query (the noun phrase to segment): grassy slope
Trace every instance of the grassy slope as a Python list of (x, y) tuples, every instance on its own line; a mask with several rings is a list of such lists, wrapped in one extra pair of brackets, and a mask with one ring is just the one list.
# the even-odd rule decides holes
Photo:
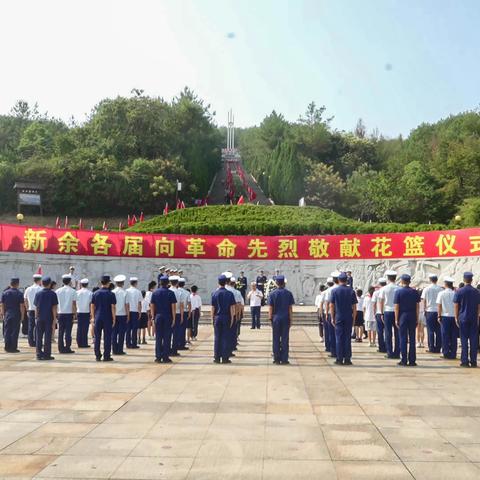
[(269, 206), (243, 205), (241, 206), (215, 206), (185, 209), (172, 212), (168, 215), (155, 217), (130, 229), (137, 232), (152, 233), (218, 234), (273, 235), (332, 234), (363, 233), (403, 232), (445, 229), (446, 225), (422, 225), (411, 223), (406, 224), (384, 223), (365, 223), (346, 218), (332, 211), (314, 207)]

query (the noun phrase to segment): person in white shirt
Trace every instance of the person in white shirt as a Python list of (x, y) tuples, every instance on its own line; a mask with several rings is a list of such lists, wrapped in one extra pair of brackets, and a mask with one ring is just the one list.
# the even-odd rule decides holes
[(438, 308), (436, 302), (438, 295), (443, 289), (437, 284), (438, 278), (436, 274), (429, 274), (430, 285), (424, 288), (422, 292), (421, 298), (424, 308), (426, 321), (428, 348), (430, 353), (441, 353), (441, 331), (438, 313)]
[(71, 283), (71, 274), (66, 274), (62, 276), (63, 286), (59, 288), (56, 292), (58, 299), (58, 351), (62, 354), (70, 354), (75, 352), (71, 349), (72, 337), (73, 318), (76, 313), (76, 303), (77, 297), (75, 289), (72, 288)]
[(249, 303), (251, 314), (251, 329), (260, 329), (261, 325), (261, 307), (263, 298), (263, 294), (257, 287), (256, 282), (251, 282), (251, 289), (247, 295), (247, 300)]
[(140, 348), (137, 343), (138, 337), (139, 318), (141, 311), (141, 306), (143, 298), (141, 292), (137, 287), (138, 283), (138, 277), (130, 277), (130, 286), (126, 291), (127, 295), (126, 298), (126, 302), (128, 305), (127, 321), (126, 340), (126, 347), (130, 349), (136, 349)]
[[(236, 278), (231, 275), (230, 282), (230, 289), (234, 295), (236, 303), (235, 314), (235, 321), (231, 328), (231, 332), (232, 352), (235, 351), (237, 350), (238, 341), (238, 337), (240, 333), (241, 322), (243, 317), (244, 307), (244, 301), (240, 291), (236, 289)], [(235, 356), (233, 353), (230, 356)]]
[[(147, 311), (146, 309), (147, 315), (147, 324), (146, 326), (148, 334), (150, 340), (153, 340), (153, 336), (155, 335), (155, 322), (151, 315), (150, 307), (150, 303), (153, 292), (157, 286), (157, 282), (151, 280), (148, 285), (148, 290), (145, 295), (144, 299), (142, 302), (142, 315), (146, 305)], [(163, 276), (163, 272), (159, 277)], [(163, 267), (163, 271), (166, 269)]]
[(359, 343), (363, 342), (364, 326), (363, 303), (364, 301), (363, 292), (360, 288), (355, 291), (357, 299), (357, 314), (355, 318), (354, 327), (353, 339), (355, 339), (355, 342)]
[(75, 289), (75, 291), (78, 287), (78, 284), (77, 277), (75, 273), (75, 268), (74, 266), (70, 266), (69, 269), (69, 274), (71, 278), (71, 287)]
[(454, 279), (450, 277), (445, 277), (444, 282), (445, 289), (440, 292), (439, 293), (436, 301), (438, 309), (438, 313), (441, 323), (443, 357), (446, 359), (456, 359), (459, 331), (455, 321), (454, 304)]
[(363, 313), (364, 319), (365, 329), (368, 334), (369, 343), (370, 347), (376, 347), (376, 332), (377, 328), (376, 323), (376, 303), (373, 298), (375, 291), (375, 287), (370, 285), (368, 292), (365, 296), (363, 300)]
[(38, 291), (42, 290), (41, 281), (42, 275), (37, 273), (33, 275), (33, 284), (26, 288), (24, 295), (25, 306), (27, 314), (28, 324), (28, 342), (30, 347), (36, 347), (35, 336), (36, 314), (36, 309), (34, 303), (35, 296)]
[(386, 358), (400, 359), (399, 336), (398, 328), (395, 323), (394, 300), (395, 291), (400, 288), (396, 283), (397, 273), (392, 270), (388, 270), (385, 274), (389, 283), (381, 289), (379, 295), (381, 312), (383, 317), (385, 341), (387, 354)]
[(190, 296), (190, 292), (184, 288), (186, 283), (185, 278), (181, 277), (178, 282), (178, 289), (180, 292), (180, 297), (183, 304), (183, 314), (181, 324), (179, 342), (179, 350), (186, 350), (190, 349), (186, 346), (187, 340), (187, 335), (188, 319), (190, 307), (189, 306)]
[(172, 329), (172, 344), (170, 356), (177, 356), (181, 355), (178, 352), (180, 344), (181, 324), (183, 318), (184, 306), (181, 293), (178, 287), (178, 282), (180, 277), (176, 275), (169, 276), (170, 288), (175, 294), (178, 307), (176, 313), (174, 325)]
[(86, 277), (80, 280), (81, 288), (76, 292), (77, 298), (77, 332), (76, 339), (78, 348), (89, 348), (88, 339), (88, 332), (90, 321), (90, 312), (92, 297), (92, 292), (88, 288), (89, 281)]
[[(416, 346), (419, 348), (423, 348), (425, 339), (425, 328), (426, 324), (425, 315), (425, 306), (422, 300), (419, 304), (419, 311), (417, 329), (416, 335), (417, 337), (417, 342)], [(421, 289), (419, 293), (421, 298), (422, 293)]]
[(189, 322), (190, 334), (190, 341), (194, 340), (195, 341), (197, 340), (198, 328), (199, 320), (201, 316), (202, 302), (200, 295), (198, 293), (198, 288), (195, 284), (191, 287), (190, 302)]
[(381, 277), (378, 281), (378, 287), (375, 291), (372, 296), (372, 303), (374, 304), (376, 325), (377, 329), (378, 343), (378, 352), (383, 353), (387, 353), (385, 342), (384, 325), (379, 296), (381, 288), (385, 287), (387, 283), (385, 278)]
[(317, 314), (319, 325), (319, 335), (321, 340), (323, 341), (324, 335), (324, 323), (323, 304), (326, 288), (324, 284), (320, 285), (320, 291), (318, 295), (316, 296), (315, 301), (315, 306), (317, 309)]
[(127, 302), (127, 292), (124, 288), (124, 284), (126, 280), (126, 275), (116, 275), (113, 280), (116, 286), (113, 291), (116, 298), (116, 302), (115, 323), (112, 329), (112, 354), (117, 355), (123, 355), (126, 353), (123, 348), (124, 347), (125, 337), (127, 329), (127, 320), (129, 312), (129, 305)]

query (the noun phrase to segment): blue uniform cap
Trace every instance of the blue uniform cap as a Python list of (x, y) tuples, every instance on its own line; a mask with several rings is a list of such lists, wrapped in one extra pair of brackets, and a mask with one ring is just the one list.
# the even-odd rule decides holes
[(346, 273), (344, 272), (343, 272), (339, 274), (338, 279), (340, 281), (346, 281), (348, 278)]
[(42, 278), (42, 282), (50, 283), (51, 282), (51, 278), (49, 276), (45, 276), (43, 277)]
[(167, 282), (169, 281), (169, 277), (165, 275), (161, 275), (163, 276), (160, 276), (159, 280), (161, 281), (159, 282)]
[(410, 282), (411, 280), (411, 276), (408, 274), (402, 274), (401, 276), (401, 280), (406, 282)]
[(102, 275), (101, 278), (101, 282), (109, 282), (110, 280), (110, 276), (108, 275)]
[(17, 277), (12, 277), (10, 280), (11, 283), (19, 283), (19, 278)]
[(282, 275), (278, 275), (275, 277), (275, 281), (280, 283), (284, 283), (285, 281), (285, 277)]
[(463, 275), (463, 277), (466, 279), (470, 279), (474, 277), (472, 276), (474, 276), (472, 272), (465, 272)]
[(226, 276), (222, 274), (222, 275), (219, 276), (218, 279), (219, 282), (222, 282), (227, 280), (227, 277)]

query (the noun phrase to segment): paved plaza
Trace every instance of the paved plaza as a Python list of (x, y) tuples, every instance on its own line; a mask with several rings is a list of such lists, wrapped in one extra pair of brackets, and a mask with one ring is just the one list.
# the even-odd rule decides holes
[(194, 348), (170, 365), (154, 364), (152, 344), (113, 363), (95, 363), (93, 352), (84, 350), (74, 355), (57, 355), (55, 362), (37, 362), (22, 338), (20, 355), (0, 354), (0, 478), (105, 479), (301, 479), (480, 479), (480, 370), (462, 370), (458, 364), (440, 360), (437, 355), (420, 354), (418, 368), (399, 368), (393, 360), (386, 360), (367, 344), (354, 344), (354, 367), (334, 367), (331, 359), (326, 357), (315, 327), (293, 327), (291, 334), (291, 366), (271, 365), (269, 328), (252, 331), (247, 327), (242, 330), (240, 351), (231, 366), (212, 364), (212, 332), (210, 326), (201, 326), (199, 339)]

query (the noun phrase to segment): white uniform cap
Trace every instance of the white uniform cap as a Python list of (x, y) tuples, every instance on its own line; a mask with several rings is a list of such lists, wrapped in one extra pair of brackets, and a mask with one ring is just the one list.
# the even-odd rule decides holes
[(429, 275), (428, 273), (428, 278), (430, 279), (434, 278), (438, 278), (438, 275), (434, 273), (430, 273)]
[(385, 273), (386, 276), (396, 276), (397, 274), (397, 272), (393, 270), (387, 270)]
[(387, 281), (387, 279), (383, 277), (382, 277), (378, 279), (378, 282), (381, 283), (386, 283)]
[(227, 279), (231, 279), (231, 278), (233, 275), (233, 273), (228, 271), (224, 272), (221, 274), (224, 275)]
[(444, 278), (444, 282), (454, 283), (454, 279), (451, 277), (447, 276)]
[(84, 285), (89, 283), (89, 282), (88, 278), (84, 278), (80, 280), (80, 284)]
[(161, 266), (160, 265), (159, 270), (163, 270), (167, 268), (165, 266)]
[(236, 280), (236, 278), (232, 276), (230, 279), (231, 282), (235, 282)]
[(113, 280), (115, 283), (120, 282), (125, 282), (126, 278), (126, 276), (121, 274), (120, 274), (116, 276), (115, 276)]
[(176, 275), (173, 275), (169, 277), (169, 281), (179, 281), (179, 279), (180, 277)]
[(333, 277), (328, 277), (326, 281), (328, 283), (333, 283)]
[(340, 272), (338, 271), (334, 271), (331, 273), (331, 277), (336, 278), (338, 278), (340, 274)]
[(62, 274), (62, 279), (67, 279), (71, 280), (72, 276), (69, 274), (64, 274), (63, 276)]
[(177, 280), (180, 282), (186, 283), (184, 282), (186, 282), (185, 278), (181, 277)]
[(42, 274), (35, 273), (37, 274), (33, 274), (33, 279), (40, 279), (42, 278)]
[(138, 281), (138, 277), (130, 277), (130, 282), (134, 282)]

